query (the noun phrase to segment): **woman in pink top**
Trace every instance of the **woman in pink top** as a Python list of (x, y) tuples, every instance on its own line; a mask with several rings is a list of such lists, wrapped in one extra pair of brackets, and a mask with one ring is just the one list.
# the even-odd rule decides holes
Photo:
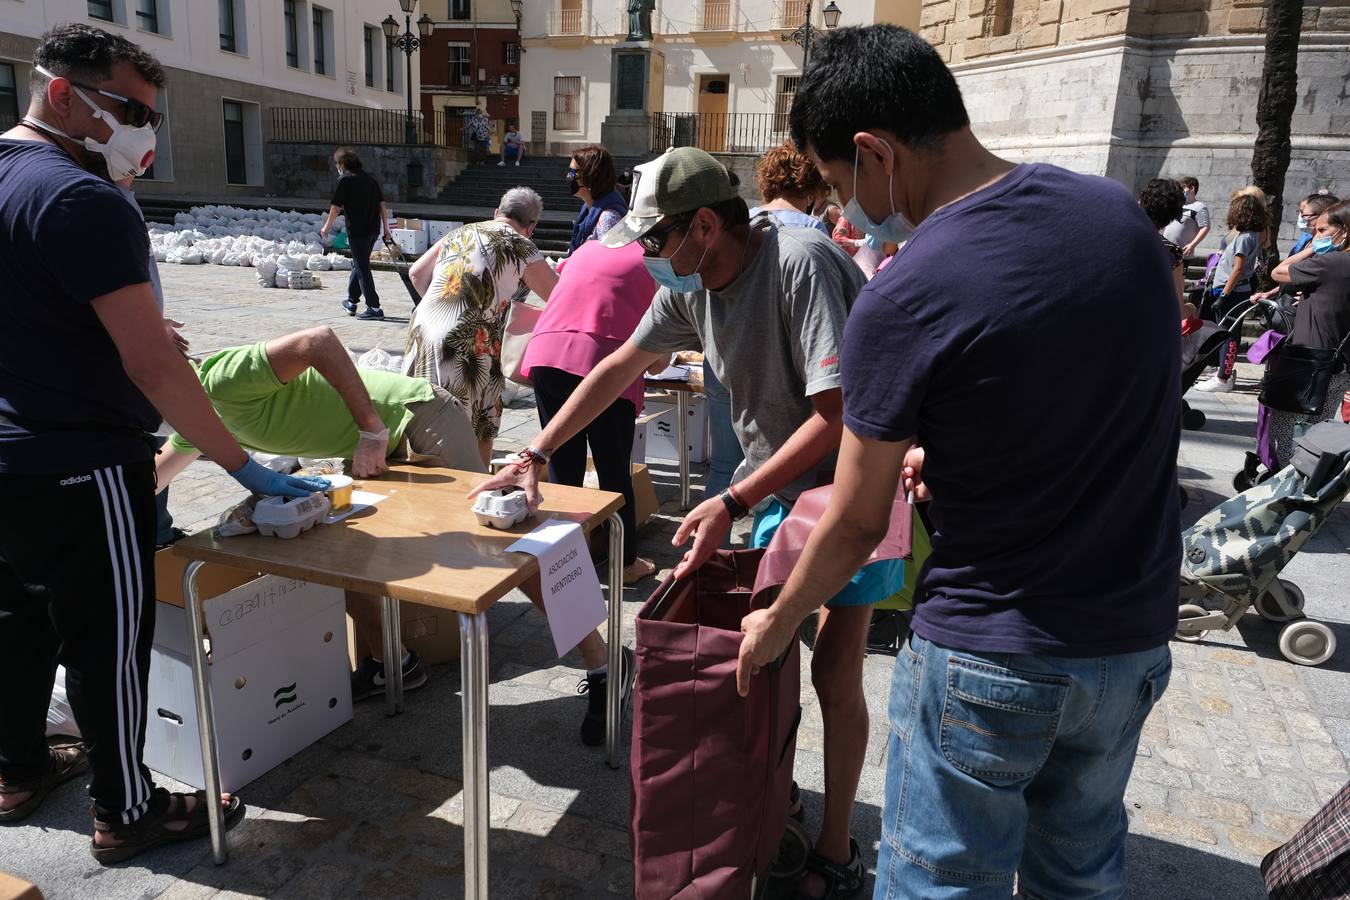
[[(541, 428), (561, 409), (583, 378), (630, 337), (650, 305), (656, 287), (643, 262), (643, 254), (638, 242), (613, 250), (596, 241), (586, 241), (558, 269), (559, 278), (525, 352), (521, 371), (533, 381)], [(581, 486), (585, 474), (588, 443), (601, 489), (623, 494), (625, 584), (630, 584), (654, 573), (654, 564), (637, 556), (633, 490), (630, 463), (634, 434), (634, 420), (642, 407), (643, 382), (640, 378), (582, 431), (554, 451), (549, 463), (549, 480), (554, 483)]]

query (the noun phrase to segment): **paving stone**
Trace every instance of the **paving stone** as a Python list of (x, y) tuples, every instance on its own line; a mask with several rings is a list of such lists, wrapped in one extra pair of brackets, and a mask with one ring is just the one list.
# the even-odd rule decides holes
[(1250, 748), (1233, 749), (1228, 747), (1215, 749), (1222, 771), (1228, 774), (1245, 778), (1259, 778), (1262, 774), (1259, 764), (1252, 757)]
[(1136, 760), (1133, 770), (1133, 778), (1139, 779), (1172, 788), (1189, 788), (1191, 784), (1191, 777), (1187, 772), (1157, 761), (1148, 759)]
[(1252, 812), (1245, 803), (1213, 797), (1206, 793), (1192, 790), (1180, 792), (1179, 796), (1182, 806), (1190, 815), (1202, 820), (1218, 822), (1227, 825), (1246, 826), (1252, 824)]
[(1334, 745), (1312, 742), (1300, 742), (1298, 749), (1299, 753), (1308, 769), (1314, 772), (1342, 774), (1346, 772), (1345, 760), (1341, 753)]
[(1160, 747), (1157, 752), (1157, 757), (1170, 766), (1176, 768), (1194, 772), (1207, 770), (1211, 765), (1197, 753), (1191, 750), (1173, 747)]
[(1302, 778), (1292, 775), (1272, 773), (1266, 776), (1267, 798), (1274, 805), (1293, 812), (1314, 813), (1320, 806), (1315, 796), (1310, 782)]
[(1131, 778), (1127, 786), (1124, 796), (1124, 803), (1129, 810), (1149, 807), (1164, 808), (1168, 805), (1169, 788), (1165, 785), (1137, 778)]
[(1268, 770), (1292, 770), (1296, 763), (1296, 752), (1293, 747), (1281, 746), (1259, 746), (1255, 749), (1260, 766)]
[(1230, 842), (1236, 849), (1245, 854), (1258, 859), (1262, 858), (1272, 850), (1281, 845), (1283, 841), (1265, 835), (1252, 832), (1243, 828), (1231, 827), (1226, 830)]
[(1257, 718), (1248, 719), (1247, 728), (1252, 736), (1268, 745), (1283, 746), (1289, 746), (1291, 742), (1288, 734), (1282, 723), (1273, 718)]
[(1246, 667), (1256, 667), (1256, 659), (1252, 653), (1225, 649), (1215, 651), (1212, 655), (1212, 659), (1217, 662)]
[(1261, 824), (1275, 834), (1282, 836), (1283, 840), (1287, 840), (1295, 834), (1308, 820), (1307, 816), (1292, 815), (1273, 810), (1267, 809), (1261, 811), (1259, 816)]
[(208, 900), (215, 897), (219, 893), (217, 888), (184, 879), (175, 882), (166, 890), (156, 895), (155, 900)]
[(1191, 777), (1195, 787), (1213, 796), (1232, 800), (1251, 801), (1264, 795), (1264, 786), (1262, 781), (1237, 778), (1222, 774), (1197, 774)]
[(1173, 838), (1194, 843), (1213, 845), (1218, 842), (1214, 831), (1208, 826), (1195, 820), (1155, 810), (1142, 810), (1142, 817), (1152, 833), (1165, 838)]
[(1233, 705), (1228, 701), (1218, 697), (1205, 697), (1198, 701), (1201, 707), (1207, 712), (1215, 715), (1226, 716), (1230, 715), (1233, 711)]
[(1333, 743), (1331, 736), (1323, 726), (1319, 718), (1309, 711), (1296, 709), (1286, 709), (1285, 716), (1293, 733), (1300, 742), (1311, 741), (1329, 744)]

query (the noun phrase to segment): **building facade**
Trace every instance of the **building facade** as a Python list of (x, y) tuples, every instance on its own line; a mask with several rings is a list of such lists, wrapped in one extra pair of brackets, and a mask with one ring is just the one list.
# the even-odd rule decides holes
[(521, 66), (521, 47), (517, 22), (509, 0), (436, 0), (424, 3), (425, 10), (437, 24), (432, 36), (421, 43), (421, 109), (428, 122), (440, 122), (436, 130), (438, 143), (454, 143), (454, 128), (447, 129), (442, 118), (447, 112), (456, 117), (476, 107), (482, 109), (501, 131), (507, 123), (518, 119)]
[[(1010, 159), (1047, 161), (1080, 171), (1114, 177), (1136, 190), (1153, 177), (1195, 175), (1201, 183), (1201, 196), (1217, 212), (1211, 242), (1218, 240), (1231, 191), (1249, 183), (1264, 52), (1267, 4), (1258, 0), (924, 0), (920, 33), (936, 46), (957, 75), (976, 133), (996, 152)], [(1293, 153), (1285, 188), (1284, 237), (1291, 237), (1298, 199), (1314, 190), (1328, 189), (1340, 196), (1350, 193), (1350, 97), (1345, 88), (1350, 46), (1350, 6), (1343, 0), (1305, 0), (1298, 66), (1298, 104), (1292, 119)]]
[(275, 139), (295, 138), (323, 110), (345, 117), (360, 129), (401, 127), (396, 111), (405, 108), (405, 67), (401, 52), (389, 45), (380, 28), (381, 19), (399, 8), (392, 0), (9, 0), (0, 4), (0, 131), (26, 110), (31, 57), (41, 33), (63, 22), (84, 22), (123, 35), (157, 56), (169, 75), (158, 106), (166, 113), (153, 169), (136, 184), (139, 193), (194, 197), (259, 196), (269, 183), (265, 147)]
[[(802, 69), (803, 48), (785, 38), (805, 23), (808, 9), (818, 34), (826, 27), (821, 13), (825, 0), (656, 0), (652, 18), (652, 48), (661, 55), (665, 77), (652, 111), (696, 123), (695, 142), (713, 152), (753, 152), (785, 138), (785, 116)], [(521, 28), (524, 51), (520, 97), (521, 122), (527, 138), (545, 152), (565, 154), (577, 146), (601, 141), (601, 124), (611, 111), (611, 50), (628, 36), (628, 0), (536, 0), (526, 3)], [(893, 22), (918, 29), (920, 0), (836, 0), (842, 13), (839, 25)]]

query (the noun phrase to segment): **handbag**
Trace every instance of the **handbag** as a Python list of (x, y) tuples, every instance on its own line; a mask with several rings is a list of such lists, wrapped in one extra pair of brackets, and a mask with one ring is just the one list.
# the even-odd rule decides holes
[(1345, 368), (1343, 355), (1348, 337), (1335, 349), (1307, 347), (1284, 341), (1268, 360), (1261, 386), (1260, 403), (1273, 410), (1306, 415), (1317, 415), (1325, 404), (1331, 377)]
[(503, 327), (501, 340), (500, 363), (503, 376), (510, 381), (523, 386), (532, 387), (532, 380), (522, 374), (522, 366), (525, 353), (536, 326), (544, 310), (542, 306), (531, 302), (538, 295), (530, 294), (524, 299), (513, 299), (510, 304)]

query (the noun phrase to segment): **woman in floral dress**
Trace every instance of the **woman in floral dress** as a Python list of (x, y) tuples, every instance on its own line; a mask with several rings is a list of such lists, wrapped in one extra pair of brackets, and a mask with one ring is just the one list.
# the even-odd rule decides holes
[(411, 318), (405, 349), (404, 374), (429, 380), (463, 401), (470, 416), (485, 466), (491, 458), (493, 441), (499, 429), (503, 380), (500, 364), (501, 331), (507, 306), (522, 282), (546, 301), (558, 278), (530, 238), (542, 212), (542, 200), (534, 190), (518, 186), (504, 194), (492, 220), (465, 225), (441, 238), (410, 270), (411, 281), (424, 297)]

